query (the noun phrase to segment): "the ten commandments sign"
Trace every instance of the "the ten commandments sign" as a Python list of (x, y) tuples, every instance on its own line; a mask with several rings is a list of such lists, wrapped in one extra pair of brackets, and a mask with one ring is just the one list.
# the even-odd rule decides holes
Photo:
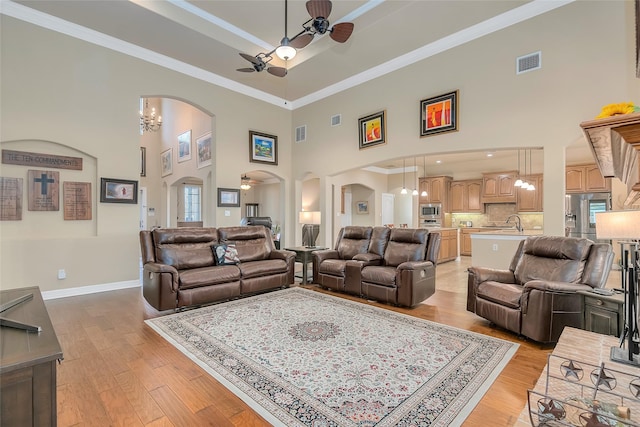
[(59, 172), (38, 170), (28, 170), (28, 211), (59, 211)]

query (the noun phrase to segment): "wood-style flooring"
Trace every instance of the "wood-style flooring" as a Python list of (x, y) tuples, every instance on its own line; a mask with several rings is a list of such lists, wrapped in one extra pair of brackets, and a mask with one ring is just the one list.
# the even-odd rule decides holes
[[(135, 288), (45, 301), (64, 354), (64, 359), (58, 367), (57, 388), (58, 426), (248, 426), (266, 426), (270, 425), (243, 402), (145, 324), (144, 320), (162, 315), (146, 304), (139, 288)], [(465, 422), (464, 426), (512, 426), (526, 403), (527, 389), (532, 388), (544, 367), (550, 349), (522, 339), (511, 333), (491, 327), (488, 322), (466, 311), (466, 285), (469, 256), (460, 260), (439, 265), (437, 269), (437, 292), (416, 309), (404, 309), (353, 298), (363, 302), (437, 322), (519, 343), (518, 351)], [(308, 288), (324, 292), (312, 284)]]

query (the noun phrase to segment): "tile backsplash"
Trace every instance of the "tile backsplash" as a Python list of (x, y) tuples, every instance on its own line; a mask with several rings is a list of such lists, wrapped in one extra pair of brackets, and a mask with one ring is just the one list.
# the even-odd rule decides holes
[(486, 204), (485, 214), (471, 213), (457, 213), (445, 215), (445, 226), (452, 227), (458, 227), (461, 222), (471, 221), (474, 227), (492, 226), (499, 225), (507, 225), (506, 222), (507, 217), (512, 214), (518, 214), (521, 218), (523, 229), (539, 229), (543, 228), (543, 213), (518, 213), (515, 204)]

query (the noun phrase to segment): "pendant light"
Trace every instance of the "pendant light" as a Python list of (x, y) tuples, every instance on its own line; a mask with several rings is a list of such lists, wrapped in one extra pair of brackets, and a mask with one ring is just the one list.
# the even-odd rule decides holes
[(414, 180), (413, 178), (414, 184), (414, 188), (412, 192), (413, 197), (414, 196), (418, 196), (418, 193), (419, 195), (416, 185), (417, 177), (417, 173), (416, 160), (414, 156)]
[[(423, 176), (426, 176), (426, 156), (423, 156)], [(426, 190), (427, 189), (423, 189), (420, 195), (422, 197), (427, 197), (428, 194)]]
[(518, 178), (515, 183), (514, 186), (517, 187), (522, 187), (523, 183), (523, 182), (520, 175), (520, 151), (518, 148), (518, 155), (517, 153), (518, 163)]
[(522, 183), (521, 188), (526, 190), (529, 186), (529, 184), (526, 180), (527, 174), (527, 150), (525, 150), (524, 161), (524, 175), (525, 175)]
[[(532, 151), (530, 149), (529, 158), (529, 172), (531, 175), (532, 171), (531, 165), (532, 161), (531, 159), (532, 155)], [(528, 191), (533, 191), (536, 189), (534, 184), (532, 183), (530, 183), (527, 188)]]
[(407, 190), (405, 184), (405, 177), (406, 173), (405, 168), (405, 159), (403, 159), (403, 185), (402, 189), (400, 193), (403, 195), (405, 195), (407, 194)]

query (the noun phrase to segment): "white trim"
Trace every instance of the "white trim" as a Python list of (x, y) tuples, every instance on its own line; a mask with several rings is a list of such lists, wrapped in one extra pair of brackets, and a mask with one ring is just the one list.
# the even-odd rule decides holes
[(131, 280), (129, 281), (115, 282), (111, 283), (70, 288), (48, 291), (43, 291), (42, 296), (44, 300), (61, 298), (84, 295), (103, 292), (130, 288), (141, 287), (140, 280)]

